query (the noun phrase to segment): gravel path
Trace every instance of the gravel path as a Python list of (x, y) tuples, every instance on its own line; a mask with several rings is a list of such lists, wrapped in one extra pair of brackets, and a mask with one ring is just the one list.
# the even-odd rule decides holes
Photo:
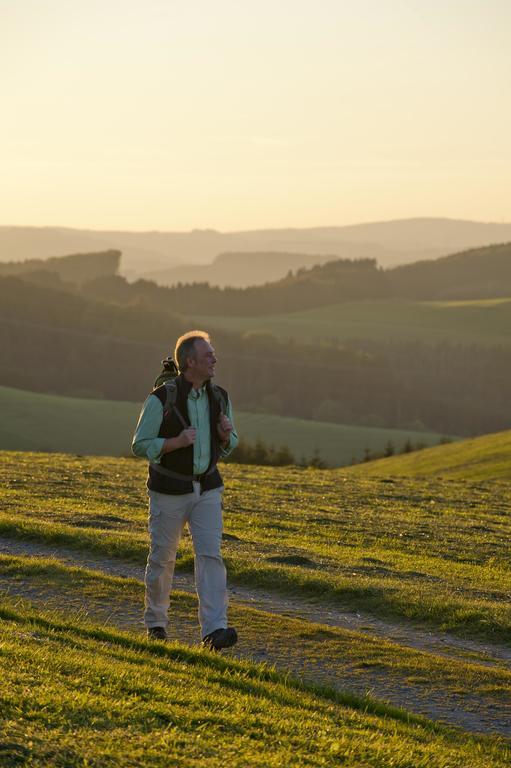
[[(391, 677), (387, 671), (372, 668), (354, 670), (347, 663), (340, 673), (338, 664), (334, 675), (325, 660), (304, 658), (293, 648), (293, 658), (282, 648), (270, 642), (250, 646), (242, 638), (232, 655), (267, 662), (283, 672), (290, 672), (308, 681), (323, 683), (362, 695), (369, 691), (375, 697), (418, 714), (475, 732), (496, 734), (511, 738), (511, 720), (509, 708), (495, 700), (485, 701), (478, 696), (445, 693), (438, 689)], [(511, 650), (504, 646), (462, 639), (450, 635), (381, 620), (363, 613), (343, 612), (332, 606), (321, 605), (311, 601), (297, 603), (291, 598), (266, 591), (235, 586), (229, 589), (231, 604), (252, 607), (272, 613), (326, 625), (354, 630), (391, 640), (401, 645), (452, 658), (466, 658), (467, 653), (478, 653), (477, 663), (511, 667)], [(61, 562), (124, 577), (143, 579), (143, 567), (117, 559), (80, 552), (72, 549), (16, 539), (0, 538), (0, 553), (54, 557)], [(141, 607), (120, 601), (110, 604), (80, 595), (69, 607), (87, 612), (90, 617), (123, 628), (138, 628), (142, 633)], [(51, 589), (20, 582), (13, 583), (0, 578), (0, 590), (11, 596), (19, 595), (36, 603), (44, 601), (45, 606), (58, 607), (62, 596)], [(194, 616), (169, 629), (183, 642), (196, 643), (198, 639), (197, 623)], [(193, 576), (176, 572), (174, 585), (179, 590), (194, 592)]]
[[(409, 647), (451, 657), (465, 658), (465, 653), (475, 653), (481, 656), (480, 663), (496, 662), (511, 668), (511, 648), (502, 645), (462, 638), (446, 633), (434, 632), (427, 628), (413, 627), (402, 623), (385, 621), (363, 612), (341, 611), (334, 606), (303, 598), (298, 606), (295, 599), (265, 590), (230, 585), (229, 589), (230, 601), (250, 606), (262, 610), (331, 626), (359, 631), (385, 638)], [(0, 537), (0, 553), (54, 557), (65, 563), (124, 577), (131, 577), (142, 581), (144, 576), (144, 567), (122, 560), (78, 551), (71, 548), (57, 547), (40, 542), (4, 538)], [(194, 579), (191, 574), (175, 572), (174, 587), (179, 590), (195, 593)]]

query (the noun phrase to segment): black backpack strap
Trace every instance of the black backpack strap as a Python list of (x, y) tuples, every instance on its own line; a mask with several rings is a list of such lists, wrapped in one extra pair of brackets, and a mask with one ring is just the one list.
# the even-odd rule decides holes
[(164, 413), (171, 411), (176, 402), (177, 398), (177, 386), (174, 378), (164, 382), (165, 390), (165, 400), (163, 403), (163, 409)]
[(177, 397), (177, 386), (175, 378), (165, 382), (166, 398), (163, 407), (163, 412), (164, 418), (167, 413), (170, 413), (174, 410), (184, 429), (188, 429), (189, 427), (176, 405)]
[(184, 481), (197, 481), (200, 477), (204, 477), (208, 476), (213, 473), (217, 469), (216, 465), (214, 465), (201, 475), (187, 475), (175, 472), (168, 469), (155, 462), (150, 462), (150, 466), (157, 472), (170, 478), (179, 480)]
[(219, 406), (221, 414), (226, 415), (227, 413), (227, 400), (225, 396), (223, 391), (219, 387), (214, 384), (211, 384), (211, 391)]

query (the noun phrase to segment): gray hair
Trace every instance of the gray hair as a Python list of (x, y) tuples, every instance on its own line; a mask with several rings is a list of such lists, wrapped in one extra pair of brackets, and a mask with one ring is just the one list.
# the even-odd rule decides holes
[(174, 359), (181, 374), (187, 367), (187, 359), (191, 357), (196, 360), (196, 355), (195, 342), (198, 340), (203, 340), (210, 343), (210, 338), (208, 333), (200, 330), (193, 330), (184, 334), (177, 340), (174, 355)]

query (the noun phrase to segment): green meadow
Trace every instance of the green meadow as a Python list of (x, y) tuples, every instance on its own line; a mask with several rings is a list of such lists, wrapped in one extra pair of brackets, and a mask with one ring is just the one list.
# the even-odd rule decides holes
[(502, 740), (472, 736), (425, 721), (365, 699), (339, 693), (327, 688), (308, 686), (257, 664), (232, 660), (175, 644), (157, 645), (127, 632), (121, 632), (83, 620), (71, 623), (54, 614), (8, 604), (1, 607), (0, 644), (4, 671), (0, 679), (2, 734), (0, 757), (3, 765), (63, 766), (230, 766), (242, 768), (249, 766), (373, 766), (377, 768), (464, 768), (503, 767), (509, 764), (509, 748)]
[[(386, 617), (415, 622), (466, 636), (509, 642), (511, 635), (511, 560), (509, 544), (511, 529), (511, 484), (504, 482), (454, 480), (438, 476), (400, 479), (353, 475), (350, 470), (323, 470), (225, 465), (223, 472), (226, 483), (225, 506), (226, 541), (224, 551), (232, 582), (268, 588)], [(1, 464), (2, 500), (0, 535), (40, 541), (145, 562), (147, 543), (146, 525), (145, 464), (136, 460), (45, 454), (4, 452)], [(177, 568), (190, 571), (193, 559), (189, 539), (184, 538)]]
[(256, 316), (240, 316), (194, 315), (193, 320), (200, 327), (230, 329), (235, 328), (240, 332), (259, 331), (268, 332), (283, 338), (293, 338), (308, 342), (343, 341), (354, 339), (369, 339), (380, 342), (419, 341), (431, 344), (443, 342), (510, 345), (511, 341), (511, 299), (497, 299), (466, 301), (432, 302), (417, 302), (397, 300), (369, 300), (354, 302), (346, 302), (314, 309), (283, 314)]
[[(132, 436), (142, 404), (59, 396), (0, 387), (0, 403), (2, 418), (0, 425), (0, 449), (42, 451), (55, 451), (95, 455), (127, 456), (130, 452)], [(373, 453), (382, 453), (390, 440), (397, 450), (402, 450), (407, 441), (429, 445), (437, 444), (442, 436), (437, 433), (343, 425), (240, 411), (235, 409), (236, 426), (244, 439), (254, 442), (259, 438), (275, 447), (288, 446), (298, 462), (303, 456), (309, 458), (317, 448), (321, 456), (331, 466), (350, 464), (353, 458), (361, 461), (367, 448)]]
[(476, 481), (503, 480), (511, 483), (511, 430), (500, 432), (426, 449), (416, 452), (370, 462), (362, 468), (356, 467), (350, 468), (350, 475), (357, 475), (363, 477), (384, 476), (415, 477), (431, 477), (439, 474), (444, 477), (461, 480), (465, 479)]
[[(384, 671), (390, 687), (404, 681), (411, 685), (418, 685), (436, 695), (441, 692), (443, 696), (461, 694), (478, 695), (483, 703), (503, 707), (511, 714), (511, 670), (482, 651), (470, 651), (443, 646), (449, 653), (442, 655), (423, 649), (418, 649), (366, 632), (317, 623), (310, 616), (290, 615), (262, 610), (245, 603), (231, 603), (229, 614), (231, 623), (240, 628), (239, 646), (229, 651), (229, 657), (250, 657), (253, 650), (262, 646), (272, 661), (289, 670), (299, 669), (302, 676), (324, 684), (336, 678), (348, 677), (346, 667), (350, 669), (352, 682), (364, 684), (364, 671)], [(12, 592), (25, 595), (22, 602), (28, 600), (64, 617), (71, 623), (75, 618), (82, 621), (85, 615), (122, 627), (142, 631), (141, 614), (144, 598), (143, 581), (132, 577), (118, 576), (61, 561), (54, 557), (0, 554), (0, 592), (7, 584)], [(198, 647), (197, 612), (197, 597), (193, 594), (175, 589), (171, 595), (169, 634)]]
[[(410, 630), (443, 633), (510, 647), (511, 527), (511, 484), (500, 476), (500, 463), (511, 467), (511, 442), (508, 434), (485, 437), (474, 455), (467, 441), (431, 450), (459, 452), (457, 477), (443, 477), (438, 468), (427, 476), (398, 477), (389, 470), (371, 477), (371, 464), (346, 469), (324, 470), (225, 465), (225, 554), (231, 584), (288, 596), (304, 608), (295, 615), (271, 613), (235, 601), (230, 617), (241, 633), (239, 647), (221, 656), (198, 647), (195, 595), (176, 591), (171, 598), (171, 615), (182, 639), (163, 645), (146, 640), (139, 625), (144, 589), (140, 580), (90, 570), (58, 559), (60, 550), (143, 566), (147, 553), (145, 464), (135, 459), (12, 451), (0, 452), (0, 538), (54, 549), (55, 557), (0, 554), (0, 652), (4, 672), (0, 678), (0, 765), (105, 766), (345, 766), (384, 768), (484, 768), (508, 766), (511, 755), (509, 739), (474, 734), (436, 723), (379, 700), (366, 691), (389, 691), (400, 701), (442, 702), (436, 719), (455, 701), (477, 723), (478, 711), (489, 723), (509, 721), (511, 681), (509, 667), (482, 652), (470, 652), (443, 645), (441, 652), (418, 650), (372, 634), (313, 623), (314, 606), (334, 607), (399, 622)], [(189, 537), (184, 537), (179, 553), (177, 571), (191, 572), (193, 560)], [(256, 662), (262, 645), (270, 665)], [(478, 466), (485, 475), (472, 479)]]

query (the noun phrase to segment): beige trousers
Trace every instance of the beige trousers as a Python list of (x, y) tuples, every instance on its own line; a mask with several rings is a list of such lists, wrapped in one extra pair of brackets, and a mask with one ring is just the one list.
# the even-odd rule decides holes
[(199, 602), (199, 620), (202, 638), (218, 628), (227, 628), (227, 607), (226, 570), (220, 553), (222, 537), (222, 503), (223, 487), (200, 494), (200, 483), (193, 482), (193, 494), (173, 495), (149, 491), (149, 519), (150, 547), (145, 574), (145, 604), (144, 621), (147, 627), (167, 626), (171, 592), (177, 550), (184, 528), (188, 524), (192, 539), (195, 557), (195, 581)]

